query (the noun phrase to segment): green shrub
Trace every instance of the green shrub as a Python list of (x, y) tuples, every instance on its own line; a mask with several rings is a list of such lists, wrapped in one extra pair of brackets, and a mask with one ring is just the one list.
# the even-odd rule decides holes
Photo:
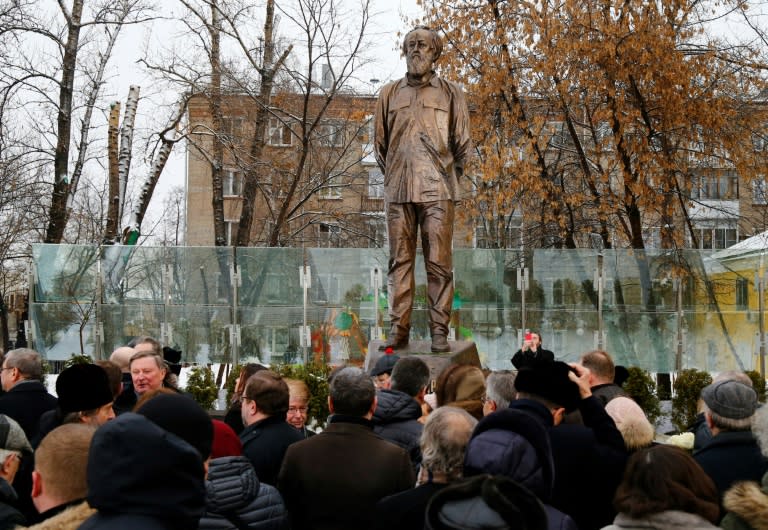
[(69, 359), (65, 360), (64, 367), (65, 369), (70, 367), (76, 364), (93, 364), (93, 359), (89, 355), (83, 354), (72, 354)]
[(656, 384), (650, 374), (644, 370), (638, 367), (628, 367), (629, 374), (623, 386), (624, 389), (631, 398), (634, 399), (643, 410), (651, 423), (655, 425), (661, 415), (660, 401), (656, 394)]
[(679, 431), (685, 431), (694, 421), (697, 415), (697, 403), (702, 389), (713, 382), (711, 375), (707, 372), (694, 369), (685, 369), (678, 373), (673, 386), (675, 394), (672, 400), (672, 408), (671, 421), (676, 426)]
[(327, 365), (318, 363), (311, 363), (306, 365), (285, 364), (271, 367), (274, 371), (284, 377), (301, 380), (305, 382), (309, 388), (310, 396), (307, 424), (311, 423), (313, 419), (322, 427), (324, 427), (329, 413), (327, 404), (328, 392), (328, 376), (331, 368)]
[(223, 387), (227, 392), (227, 405), (231, 404), (235, 388), (242, 369), (243, 365), (234, 365), (230, 371), (229, 375), (227, 377)]
[(190, 369), (185, 389), (204, 410), (211, 410), (218, 395), (218, 388), (216, 384), (212, 370), (207, 366), (196, 366)]
[(759, 401), (763, 404), (766, 400), (766, 380), (762, 376), (759, 371), (754, 370), (750, 370), (745, 372), (753, 382), (753, 386), (758, 396)]

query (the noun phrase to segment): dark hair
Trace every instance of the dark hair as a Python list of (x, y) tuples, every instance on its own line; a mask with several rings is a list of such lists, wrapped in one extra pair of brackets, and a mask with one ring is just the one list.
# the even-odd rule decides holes
[(362, 417), (368, 413), (375, 399), (375, 387), (369, 375), (361, 369), (354, 367), (345, 367), (333, 373), (330, 381), (329, 396), (333, 405), (334, 413)]
[(254, 401), (259, 410), (265, 414), (271, 416), (286, 416), (289, 406), (289, 390), (287, 385), (281, 376), (270, 370), (259, 370), (248, 378), (243, 395), (243, 398)]
[(410, 396), (414, 397), (424, 388), (428, 385), (430, 377), (429, 369), (425, 362), (417, 357), (406, 357), (398, 360), (393, 369), (391, 375), (391, 389), (403, 392)]
[(606, 380), (614, 381), (615, 375), (615, 368), (613, 360), (609, 354), (602, 350), (593, 350), (582, 355), (581, 360), (581, 364), (588, 369), (596, 376)]
[(407, 40), (409, 35), (415, 31), (420, 30), (425, 30), (430, 33), (431, 43), (434, 50), (434, 62), (442, 55), (443, 45), (442, 39), (437, 32), (437, 31), (430, 27), (423, 25), (418, 25), (412, 29), (404, 36), (401, 48), (403, 55), (407, 55)]
[(107, 374), (113, 397), (117, 397), (120, 393), (122, 388), (122, 372), (119, 366), (115, 363), (109, 360), (98, 360), (93, 364), (100, 366)]
[(623, 479), (616, 492), (614, 499), (614, 505), (617, 511), (635, 518), (639, 518), (669, 510), (677, 510), (699, 515), (716, 525), (719, 518), (719, 494), (712, 480), (685, 450), (669, 445), (660, 445), (640, 450), (631, 456), (625, 470)]

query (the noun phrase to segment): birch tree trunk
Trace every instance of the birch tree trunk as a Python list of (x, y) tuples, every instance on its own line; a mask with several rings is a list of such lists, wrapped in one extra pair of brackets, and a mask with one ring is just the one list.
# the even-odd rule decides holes
[(54, 159), (54, 180), (49, 222), (45, 239), (45, 243), (60, 243), (63, 237), (67, 215), (67, 203), (70, 191), (69, 172), (69, 159), (71, 136), (71, 127), (73, 92), (82, 15), (84, 0), (74, 0), (71, 12), (67, 12), (61, 3), (62, 12), (66, 18), (68, 27), (67, 38), (64, 48), (62, 67), (62, 76), (59, 88), (59, 101), (57, 121), (57, 141)]
[(120, 221), (123, 216), (125, 205), (125, 195), (130, 168), (132, 152), (132, 144), (136, 111), (140, 92), (140, 87), (133, 85), (129, 89), (122, 126), (120, 134), (120, 142), (118, 164), (118, 185), (119, 207), (117, 221), (117, 228), (119, 232)]
[(108, 201), (109, 199), (107, 218), (107, 223), (105, 228), (104, 241), (112, 244), (116, 239), (118, 230), (118, 220), (120, 200), (119, 195), (118, 158), (118, 148), (119, 118), (121, 106), (119, 102), (113, 102), (110, 108), (108, 127)]

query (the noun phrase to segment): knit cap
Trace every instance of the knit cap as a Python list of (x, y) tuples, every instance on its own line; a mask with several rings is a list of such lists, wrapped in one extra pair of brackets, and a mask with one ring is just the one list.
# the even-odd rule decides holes
[(210, 458), (212, 459), (229, 456), (242, 456), (242, 444), (240, 439), (233, 429), (227, 424), (220, 420), (212, 419), (213, 429), (213, 440)]
[(191, 398), (181, 394), (159, 394), (142, 405), (136, 412), (146, 417), (165, 430), (172, 433), (181, 438), (198, 450), (205, 461), (210, 455), (213, 441), (213, 424), (206, 411)]

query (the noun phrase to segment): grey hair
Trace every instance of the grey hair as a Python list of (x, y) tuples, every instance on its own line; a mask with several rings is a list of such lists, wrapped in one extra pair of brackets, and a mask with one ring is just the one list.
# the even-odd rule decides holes
[(497, 409), (503, 409), (508, 407), (510, 402), (514, 400), (517, 393), (514, 384), (516, 373), (509, 370), (496, 371), (491, 372), (486, 379), (486, 397), (496, 403)]
[(710, 416), (713, 424), (719, 429), (725, 431), (746, 431), (751, 429), (754, 414), (745, 418), (737, 419), (727, 418), (712, 411), (704, 401), (702, 406), (704, 412)]
[(768, 407), (765, 405), (760, 406), (752, 417), (752, 433), (756, 439), (760, 447), (763, 454), (768, 458)]
[(460, 408), (451, 406), (443, 406), (430, 413), (427, 417), (420, 440), (420, 445), (422, 453), (422, 465), (427, 471), (445, 473), (451, 481), (462, 477), (465, 451), (473, 430), (478, 421), (466, 411)]
[(42, 381), (43, 379), (42, 358), (40, 354), (34, 350), (27, 348), (17, 348), (6, 353), (4, 359), (7, 368), (16, 368), (26, 379)]

